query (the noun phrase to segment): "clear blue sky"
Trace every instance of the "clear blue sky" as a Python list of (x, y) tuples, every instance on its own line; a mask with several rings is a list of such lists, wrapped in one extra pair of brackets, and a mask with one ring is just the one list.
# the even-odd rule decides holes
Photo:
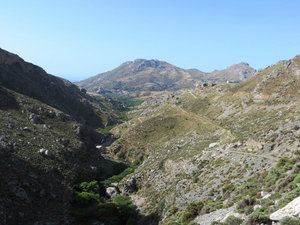
[(207, 72), (217, 69), (221, 69), (238, 62), (245, 61), (256, 69), (263, 68), (282, 59), (288, 59), (300, 53), (300, 0), (294, 0), (183, 0), (67, 0), (26, 0), (19, 1), (9, 0), (0, 0), (0, 47), (12, 52), (16, 53), (26, 60), (43, 67), (49, 73), (69, 79), (73, 81), (80, 80), (114, 68), (123, 62), (140, 58), (164, 60), (182, 68), (196, 68)]

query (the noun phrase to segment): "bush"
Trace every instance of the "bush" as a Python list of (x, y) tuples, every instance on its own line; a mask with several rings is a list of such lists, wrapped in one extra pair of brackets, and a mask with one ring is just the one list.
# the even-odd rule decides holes
[(243, 223), (243, 219), (233, 216), (229, 216), (225, 221), (225, 224), (228, 225), (239, 225)]
[(300, 220), (296, 218), (286, 217), (284, 217), (284, 218), (280, 220), (280, 225), (300, 225)]
[(85, 206), (91, 204), (99, 203), (104, 201), (103, 198), (100, 197), (100, 188), (97, 181), (93, 181), (91, 182), (83, 182), (79, 184), (74, 186), (74, 191), (75, 189), (74, 196), (74, 203), (80, 206)]
[(284, 158), (280, 158), (278, 162), (277, 163), (276, 168), (279, 168), (285, 166), (289, 161), (289, 159), (285, 157)]
[(291, 201), (297, 197), (300, 196), (300, 187), (298, 187), (292, 191), (288, 192), (278, 203), (277, 205), (277, 209), (281, 209), (282, 208), (286, 205)]
[(201, 211), (202, 207), (203, 209), (204, 203), (200, 201), (198, 202), (193, 202), (189, 203), (185, 210), (180, 216), (180, 221), (183, 222), (188, 222), (192, 220), (196, 217), (198, 216)]
[(75, 196), (74, 201), (77, 203), (75, 204), (83, 205), (81, 206), (95, 203), (98, 203), (102, 201), (102, 200), (99, 194), (92, 193), (88, 192), (75, 192)]
[(87, 192), (95, 193), (99, 193), (100, 189), (100, 188), (97, 181), (93, 181), (89, 182), (83, 182), (78, 185), (78, 189), (80, 189), (80, 191)]
[(256, 211), (251, 214), (250, 215), (249, 219), (247, 224), (254, 225), (263, 223), (264, 224), (272, 224), (272, 222), (266, 214), (262, 212)]
[(101, 183), (105, 188), (110, 187), (112, 183), (117, 183), (121, 181), (124, 177), (134, 172), (134, 171), (138, 166), (140, 163), (140, 161), (135, 161), (129, 166), (131, 167), (126, 168), (123, 172), (117, 175), (115, 175), (101, 182)]
[(222, 190), (223, 195), (226, 195), (224, 194), (228, 193), (232, 192), (235, 188), (233, 184), (232, 183), (228, 183), (226, 184), (225, 184)]

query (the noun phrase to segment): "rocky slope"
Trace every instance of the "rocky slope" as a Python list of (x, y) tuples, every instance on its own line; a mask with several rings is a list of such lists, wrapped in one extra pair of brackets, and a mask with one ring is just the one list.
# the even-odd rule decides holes
[[(299, 183), (300, 112), (299, 91), (299, 55), (291, 60), (280, 62), (261, 71), (248, 80), (239, 84), (218, 85), (213, 87), (202, 87), (193, 91), (187, 90), (180, 94), (165, 95), (158, 99), (147, 100), (140, 107), (129, 114), (131, 120), (114, 128), (112, 131), (118, 140), (105, 150), (108, 155), (129, 160), (142, 160), (143, 162), (134, 173), (121, 181), (118, 186), (123, 193), (131, 195), (136, 202), (143, 202), (139, 206), (144, 213), (159, 213), (162, 224), (187, 224), (198, 215), (203, 215), (220, 209), (233, 207), (233, 211), (229, 210), (224, 214), (239, 212), (238, 216), (248, 224), (270, 224), (269, 215), (276, 210), (281, 208), (300, 194)], [(209, 224), (204, 217), (200, 217), (195, 221), (199, 224)]]
[(87, 123), (90, 125), (100, 127), (109, 123), (110, 123), (115, 119), (105, 112), (105, 106), (95, 99), (88, 95), (84, 89), (80, 89), (75, 85), (68, 81), (48, 74), (41, 68), (25, 61), (18, 56), (1, 49), (0, 50), (0, 84), (7, 88), (30, 97), (41, 101), (46, 104), (56, 108), (68, 114), (81, 123)]
[(152, 60), (138, 59), (124, 63), (115, 69), (111, 71), (104, 73), (95, 76), (77, 83), (76, 84), (90, 91), (101, 93), (105, 92), (122, 93), (142, 91), (165, 91), (163, 90), (173, 91), (194, 88), (201, 82), (211, 81), (216, 82), (224, 82), (228, 81), (237, 82), (241, 82), (254, 74), (255, 70), (245, 63), (237, 64), (227, 68), (224, 70), (216, 71), (209, 73), (202, 72), (196, 69), (185, 70), (165, 62), (157, 60)]
[(40, 68), (24, 61), (15, 55), (0, 49), (0, 174), (0, 225), (29, 224), (75, 224), (71, 215), (72, 189), (74, 182), (103, 179), (114, 174), (118, 164), (101, 157), (99, 150), (95, 148), (95, 144), (99, 144), (107, 137), (95, 131), (94, 127), (103, 127), (103, 123), (114, 123), (120, 120), (116, 112), (119, 106), (114, 102), (100, 96), (96, 98), (90, 96), (68, 81), (49, 75)]

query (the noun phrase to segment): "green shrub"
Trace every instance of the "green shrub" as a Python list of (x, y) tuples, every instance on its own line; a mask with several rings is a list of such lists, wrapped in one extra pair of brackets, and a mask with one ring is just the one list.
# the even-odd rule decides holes
[(115, 175), (101, 182), (101, 184), (102, 184), (104, 188), (110, 187), (112, 183), (117, 183), (121, 181), (124, 177), (132, 173), (133, 173), (140, 163), (140, 161), (135, 161), (129, 166), (131, 167), (126, 168), (123, 172), (117, 175)]
[(200, 201), (198, 202), (193, 202), (189, 203), (185, 210), (180, 216), (180, 222), (185, 222), (185, 223), (189, 222), (199, 215), (204, 205), (204, 203)]
[(212, 225), (227, 225), (227, 224), (216, 221), (215, 221), (210, 224)]
[(282, 208), (286, 205), (291, 201), (297, 197), (300, 196), (300, 187), (298, 187), (292, 191), (288, 193), (278, 202), (277, 209), (281, 209)]
[(114, 198), (113, 203), (115, 203), (117, 206), (119, 210), (119, 213), (124, 216), (129, 215), (135, 215), (136, 213), (136, 206), (133, 204), (128, 196), (124, 196), (118, 195), (118, 196)]
[(79, 184), (74, 186), (74, 203), (80, 206), (85, 206), (91, 204), (99, 203), (104, 201), (103, 198), (100, 197), (100, 188), (97, 181), (94, 181), (90, 182), (83, 182)]
[(92, 193), (88, 192), (75, 192), (75, 196), (74, 201), (78, 204), (82, 206), (95, 203), (98, 203), (102, 201), (99, 194)]
[(83, 182), (78, 185), (78, 189), (81, 191), (86, 192), (99, 193), (100, 189), (100, 188), (97, 181), (93, 181), (89, 182)]
[(286, 217), (284, 217), (284, 218), (280, 220), (280, 225), (300, 225), (300, 220), (296, 218)]
[(267, 224), (271, 224), (272, 222), (269, 218), (265, 213), (258, 211), (256, 211), (251, 214), (250, 215), (248, 222), (248, 224), (254, 225), (257, 224), (262, 224), (260, 223)]
[(110, 130), (115, 126), (107, 126), (104, 128), (98, 128), (98, 132), (102, 134), (106, 134), (110, 133)]
[(225, 221), (225, 224), (228, 225), (239, 225), (243, 223), (243, 219), (233, 216), (229, 216)]
[(232, 183), (229, 183), (225, 184), (222, 190), (224, 196), (227, 192), (232, 192), (234, 189), (234, 185)]
[(285, 166), (289, 161), (289, 159), (285, 157), (284, 158), (280, 158), (276, 165), (276, 168), (279, 168)]

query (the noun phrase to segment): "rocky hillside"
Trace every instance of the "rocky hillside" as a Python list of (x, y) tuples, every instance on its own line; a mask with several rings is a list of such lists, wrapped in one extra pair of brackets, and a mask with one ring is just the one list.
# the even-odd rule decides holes
[(105, 105), (88, 95), (84, 89), (80, 89), (75, 85), (68, 81), (46, 73), (42, 68), (24, 61), (23, 59), (16, 55), (8, 52), (0, 48), (0, 84), (9, 89), (41, 101), (48, 105), (56, 108), (71, 116), (80, 123), (87, 123), (93, 126), (100, 127), (112, 122), (115, 118), (111, 117), (108, 113), (105, 113)]
[(224, 70), (208, 73), (202, 72), (196, 69), (185, 70), (165, 62), (157, 60), (152, 60), (138, 59), (136, 60), (124, 63), (115, 69), (111, 71), (104, 73), (95, 76), (77, 83), (76, 84), (92, 92), (105, 93), (105, 92), (122, 93), (142, 91), (162, 91), (167, 90), (172, 91), (195, 88), (200, 82), (212, 81), (215, 82), (224, 82), (228, 81), (235, 82), (240, 82), (246, 79), (255, 73), (255, 70), (245, 63), (236, 64)]
[(103, 134), (95, 131), (94, 127), (101, 127), (105, 123), (114, 123), (120, 120), (117, 114), (118, 104), (106, 98), (99, 96), (95, 98), (88, 95), (68, 81), (49, 75), (42, 69), (24, 61), (16, 55), (0, 50), (0, 174), (0, 225), (29, 224), (74, 224), (71, 207), (74, 182), (104, 179), (120, 171), (115, 168), (120, 168), (120, 164), (104, 159), (100, 154), (99, 150), (94, 146), (102, 143), (107, 137)]
[[(284, 214), (279, 217), (273, 217), (275, 212), (300, 195), (300, 169), (300, 160), (299, 156), (300, 136), (299, 130), (300, 124), (299, 79), (299, 56), (287, 61), (280, 62), (261, 71), (248, 80), (238, 84), (224, 84), (211, 87), (202, 87), (193, 91), (187, 90), (178, 95), (165, 95), (160, 98), (145, 101), (140, 107), (129, 113), (131, 120), (114, 128), (112, 132), (119, 139), (105, 150), (108, 155), (127, 160), (142, 160), (143, 162), (134, 173), (124, 178), (117, 186), (123, 194), (129, 194), (144, 214), (156, 212), (160, 215), (161, 224), (189, 224), (194, 220), (193, 224), (210, 225), (214, 220), (218, 224), (257, 224), (271, 224), (272, 220), (276, 222), (283, 219)], [(240, 223), (225, 222), (227, 216)], [(296, 214), (291, 213), (287, 215), (296, 218)], [(280, 224), (293, 224), (287, 221)]]

